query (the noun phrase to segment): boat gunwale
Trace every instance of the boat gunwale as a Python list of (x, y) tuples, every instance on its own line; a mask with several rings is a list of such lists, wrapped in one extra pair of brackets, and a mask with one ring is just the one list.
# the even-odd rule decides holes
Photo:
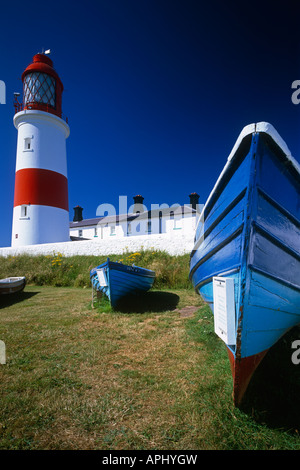
[[(155, 279), (155, 271), (151, 271), (150, 269), (142, 268), (139, 266), (132, 266), (125, 264), (118, 263), (113, 261), (105, 261), (105, 263), (100, 264), (94, 268), (90, 270), (90, 278), (97, 276), (97, 271), (101, 269), (108, 271), (107, 276), (110, 289), (110, 279), (109, 272), (110, 270), (115, 271), (123, 272), (125, 274), (129, 274), (133, 276), (140, 277), (147, 279)], [(142, 272), (139, 270), (148, 271), (146, 272)], [(126, 268), (132, 268), (133, 270), (127, 269)], [(134, 271), (135, 268), (139, 271)], [(121, 269), (121, 267), (125, 268), (126, 269)], [(117, 268), (120, 266), (120, 269)]]
[(199, 217), (199, 221), (207, 219), (215, 203), (218, 198), (222, 193), (226, 186), (237, 169), (242, 163), (245, 159), (249, 153), (251, 149), (252, 139), (252, 133), (244, 137), (239, 146), (236, 150), (234, 157), (228, 158), (227, 162), (222, 171), (218, 179), (205, 204)]
[[(97, 270), (102, 269), (110, 269), (114, 270), (114, 269), (125, 273), (134, 275), (146, 278), (155, 278), (155, 272), (146, 268), (138, 267), (140, 266), (131, 265), (127, 265), (120, 263), (107, 260), (107, 261), (98, 266), (97, 266), (90, 271), (90, 277), (91, 277), (97, 274)], [(137, 271), (127, 270), (126, 268), (131, 268), (139, 270)], [(124, 268), (126, 269), (121, 269)]]
[(9, 277), (1, 279), (0, 278), (0, 283), (15, 282), (21, 281), (25, 280), (25, 276), (20, 276), (18, 277)]
[[(8, 295), (23, 291), (26, 285), (26, 276), (21, 276), (17, 277), (12, 277), (6, 278), (1, 280), (0, 287), (0, 295)], [(7, 281), (8, 279), (13, 280), (8, 282)]]
[[(125, 272), (129, 274), (133, 274), (145, 277), (149, 277), (150, 278), (155, 277), (155, 272), (146, 268), (138, 267), (140, 266), (131, 265), (127, 265), (120, 263), (109, 261), (110, 266), (108, 267), (111, 269), (120, 271)], [(134, 271), (128, 270), (128, 272), (126, 268), (131, 268), (136, 269), (139, 271)], [(121, 269), (124, 268), (126, 269)]]
[[(286, 161), (287, 165), (286, 168), (292, 171), (292, 173), (300, 182), (300, 164), (292, 156), (286, 144), (272, 125), (266, 122), (261, 122), (246, 125), (239, 135), (237, 140), (232, 150), (227, 159), (227, 161), (206, 201), (206, 202), (200, 214), (197, 226), (201, 221), (205, 220), (213, 207), (214, 203), (221, 193), (237, 167), (239, 166), (250, 151), (253, 136), (259, 134), (266, 138), (269, 144), (274, 147), (280, 155), (281, 159)], [(240, 154), (244, 151), (245, 146), (249, 145), (248, 151), (239, 159)], [(207, 211), (208, 211), (207, 216), (205, 216)]]

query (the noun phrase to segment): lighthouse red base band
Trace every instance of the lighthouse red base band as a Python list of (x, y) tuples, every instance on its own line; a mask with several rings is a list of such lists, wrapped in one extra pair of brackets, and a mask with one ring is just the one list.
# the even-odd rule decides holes
[(66, 177), (59, 173), (50, 170), (33, 168), (28, 168), (17, 171), (15, 177), (15, 186), (14, 207), (21, 205), (40, 205), (56, 207), (68, 211), (68, 182)]

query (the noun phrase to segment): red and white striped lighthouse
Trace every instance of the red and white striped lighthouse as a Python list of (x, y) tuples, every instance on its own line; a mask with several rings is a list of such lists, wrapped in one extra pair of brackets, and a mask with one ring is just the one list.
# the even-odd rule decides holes
[(68, 124), (62, 117), (62, 99), (63, 85), (53, 66), (52, 60), (45, 53), (40, 53), (33, 56), (33, 61), (25, 70), (22, 75), (23, 89), (23, 104), (15, 102), (16, 113), (14, 117), (14, 125), (18, 131), (13, 218), (12, 237), (12, 246), (19, 246), (69, 241), (69, 232), (68, 188), (66, 150), (66, 141), (70, 132)]

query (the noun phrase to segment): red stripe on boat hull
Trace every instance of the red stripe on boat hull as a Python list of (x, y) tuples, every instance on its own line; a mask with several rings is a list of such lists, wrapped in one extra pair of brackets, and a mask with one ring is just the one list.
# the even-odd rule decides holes
[(239, 407), (240, 406), (247, 388), (254, 373), (260, 363), (268, 351), (268, 349), (255, 355), (238, 359), (236, 359), (232, 352), (227, 348), (227, 350), (230, 362), (233, 379), (233, 398), (235, 406)]

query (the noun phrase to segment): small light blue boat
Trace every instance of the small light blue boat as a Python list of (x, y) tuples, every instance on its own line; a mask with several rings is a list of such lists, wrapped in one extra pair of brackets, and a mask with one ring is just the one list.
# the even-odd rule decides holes
[(261, 122), (244, 127), (204, 207), (196, 230), (195, 243), (190, 262), (190, 278), (195, 289), (209, 305), (214, 313), (215, 332), (225, 341), (232, 369), (235, 405), (240, 405), (255, 370), (269, 349), (291, 328), (300, 323), (300, 165), (292, 156), (287, 146), (270, 123)]
[(152, 287), (155, 279), (155, 272), (151, 270), (143, 268), (133, 265), (131, 266), (116, 262), (111, 262), (108, 257), (106, 262), (94, 268), (90, 272), (90, 278), (94, 289), (103, 293), (109, 300), (113, 308), (115, 308), (121, 299), (129, 295), (134, 295), (146, 292)]

